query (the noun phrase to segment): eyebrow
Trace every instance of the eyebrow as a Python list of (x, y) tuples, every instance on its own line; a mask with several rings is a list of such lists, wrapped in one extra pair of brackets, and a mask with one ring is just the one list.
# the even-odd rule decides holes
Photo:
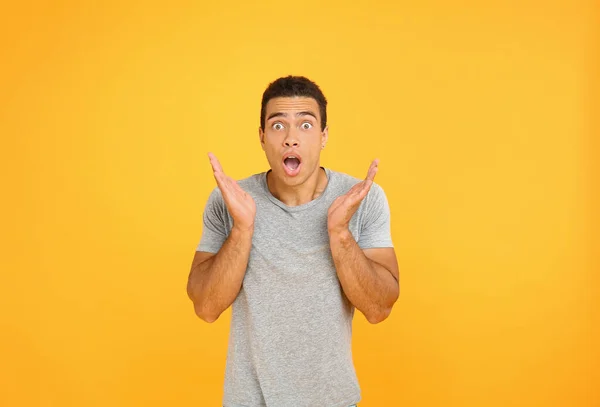
[[(313, 112), (309, 111), (303, 111), (296, 113), (296, 117), (305, 116), (312, 116), (316, 121), (317, 119), (316, 115)], [(277, 112), (270, 114), (267, 119), (267, 121), (273, 119), (271, 118), (280, 117), (288, 117), (287, 113), (281, 112)]]

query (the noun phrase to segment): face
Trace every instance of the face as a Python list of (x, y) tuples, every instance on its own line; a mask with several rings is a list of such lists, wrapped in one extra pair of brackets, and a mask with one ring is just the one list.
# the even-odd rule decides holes
[(321, 131), (321, 121), (318, 103), (313, 98), (303, 97), (280, 97), (271, 99), (266, 105), (265, 128), (259, 130), (261, 145), (269, 162), (273, 175), (287, 185), (294, 186), (302, 184), (313, 174), (318, 174), (320, 155), (323, 145), (327, 142), (328, 129)]

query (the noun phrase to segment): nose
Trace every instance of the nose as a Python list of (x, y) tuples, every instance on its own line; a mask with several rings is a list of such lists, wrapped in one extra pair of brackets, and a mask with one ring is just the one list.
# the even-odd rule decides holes
[(298, 147), (299, 145), (298, 138), (294, 131), (288, 131), (283, 143), (285, 147)]

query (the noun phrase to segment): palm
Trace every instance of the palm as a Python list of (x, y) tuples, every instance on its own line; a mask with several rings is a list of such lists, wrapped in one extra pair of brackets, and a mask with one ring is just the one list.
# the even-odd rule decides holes
[(367, 176), (363, 181), (356, 184), (345, 194), (337, 198), (331, 205), (328, 211), (328, 230), (335, 232), (344, 230), (348, 228), (350, 220), (369, 191), (373, 182), (376, 173), (377, 173), (379, 160), (375, 159), (371, 164), (368, 171)]
[(228, 210), (232, 217), (235, 226), (245, 229), (253, 228), (256, 211), (256, 206), (252, 197), (241, 188), (237, 182), (225, 174), (217, 158), (211, 153), (209, 153), (210, 162), (213, 169), (215, 179), (220, 190)]

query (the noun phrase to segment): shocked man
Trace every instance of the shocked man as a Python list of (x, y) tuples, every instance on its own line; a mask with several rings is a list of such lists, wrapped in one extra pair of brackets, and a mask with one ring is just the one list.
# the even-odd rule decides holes
[(399, 295), (399, 272), (390, 232), (390, 211), (384, 190), (373, 181), (378, 169), (378, 159), (372, 162), (363, 180), (320, 166), (320, 155), (328, 140), (327, 100), (318, 86), (305, 77), (290, 76), (278, 79), (269, 85), (262, 97), (259, 138), (271, 169), (236, 182), (226, 175), (215, 155), (208, 153), (217, 185), (210, 195), (203, 214), (203, 229), (188, 279), (187, 292), (197, 315), (206, 322), (213, 322), (231, 305), (232, 311), (223, 398), (223, 407), (346, 407), (356, 405), (362, 397), (353, 362), (351, 344), (353, 311), (358, 308), (370, 323), (379, 323), (388, 317)]

